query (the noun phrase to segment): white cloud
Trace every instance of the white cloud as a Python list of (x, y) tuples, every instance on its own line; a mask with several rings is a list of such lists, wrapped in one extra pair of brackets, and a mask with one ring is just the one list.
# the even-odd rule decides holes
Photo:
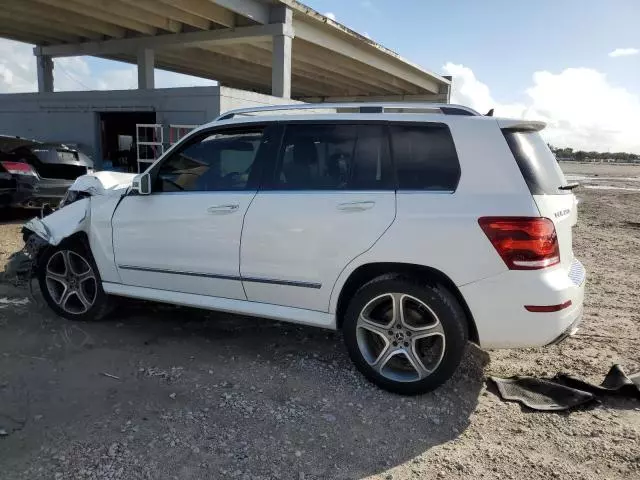
[[(85, 57), (63, 57), (54, 60), (54, 86), (56, 91), (103, 90), (135, 89), (137, 85), (137, 72), (135, 66), (119, 62), (105, 62), (105, 68), (98, 73), (93, 71)], [(37, 91), (36, 59), (33, 53), (33, 46), (22, 43), (4, 39), (0, 39), (0, 93), (20, 93)], [(162, 88), (215, 85), (215, 81), (159, 70), (155, 71), (156, 88)]]
[(492, 95), (488, 86), (476, 78), (472, 70), (462, 65), (448, 63), (443, 67), (446, 73), (453, 76), (452, 102), (467, 105), (483, 113), (495, 107), (495, 115), (509, 117), (544, 120), (548, 125), (543, 134), (550, 143), (559, 146), (568, 146), (578, 149), (608, 151), (629, 151), (640, 154), (640, 135), (636, 132), (640, 121), (640, 96), (623, 88), (612, 85), (603, 73), (587, 68), (568, 68), (559, 73), (540, 71), (533, 73), (532, 84), (525, 92), (526, 100), (521, 103), (499, 103)]
[(36, 89), (35, 73), (36, 62), (32, 52), (33, 47), (25, 44), (6, 40), (0, 40), (0, 92), (5, 93), (15, 93), (33, 91)]
[(323, 15), (326, 17), (334, 21), (336, 21), (336, 17), (335, 13), (331, 12), (327, 12)]
[(640, 50), (636, 48), (617, 48), (608, 54), (610, 58), (611, 57), (615, 57), (630, 56), (636, 55), (640, 53)]

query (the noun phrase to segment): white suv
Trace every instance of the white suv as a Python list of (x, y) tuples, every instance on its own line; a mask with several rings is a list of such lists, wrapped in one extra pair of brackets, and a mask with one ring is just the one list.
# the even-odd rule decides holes
[(532, 347), (554, 343), (573, 333), (582, 316), (585, 271), (572, 252), (572, 228), (577, 218), (577, 201), (540, 133), (543, 123), (488, 117), (462, 106), (425, 104), (322, 104), (237, 110), (201, 127), (176, 144), (141, 175), (100, 172), (80, 178), (70, 190), (62, 208), (44, 219), (30, 221), (25, 228), (43, 243), (36, 269), (43, 295), (54, 312), (70, 319), (91, 320), (106, 313), (110, 295), (147, 299), (341, 330), (349, 353), (357, 368), (376, 385), (393, 392), (412, 394), (431, 390), (446, 381), (458, 366), (468, 339), (484, 348)]

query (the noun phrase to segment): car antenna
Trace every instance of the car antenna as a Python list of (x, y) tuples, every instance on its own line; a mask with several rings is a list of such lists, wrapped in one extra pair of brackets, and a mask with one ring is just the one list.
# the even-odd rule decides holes
[(494, 108), (493, 108), (489, 110), (487, 114), (485, 114), (485, 116), (492, 117), (494, 113)]

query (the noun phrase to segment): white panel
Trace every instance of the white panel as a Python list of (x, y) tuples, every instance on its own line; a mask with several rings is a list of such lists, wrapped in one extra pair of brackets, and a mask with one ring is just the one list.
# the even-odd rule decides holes
[[(283, 281), (319, 284), (321, 288), (315, 288), (244, 281), (244, 286), (249, 300), (321, 311), (327, 311), (332, 288), (341, 271), (348, 263), (371, 247), (391, 224), (395, 214), (395, 192), (320, 192), (307, 191), (303, 192), (260, 192), (254, 200), (246, 216), (242, 239), (241, 266), (242, 276)], [(349, 202), (371, 202), (371, 208), (360, 210), (343, 209)]]
[[(243, 216), (256, 192), (179, 192), (125, 197), (117, 210), (113, 218), (115, 258), (118, 265), (175, 272), (191, 273), (197, 275), (183, 275), (118, 268), (123, 283), (182, 292), (242, 299), (246, 298), (239, 279), (239, 247)], [(215, 206), (238, 205), (233, 211), (215, 210)], [(231, 279), (209, 278), (203, 275), (231, 277)]]
[[(543, 346), (553, 341), (582, 314), (585, 281), (576, 286), (570, 276), (570, 269), (560, 265), (548, 269), (533, 271), (510, 271), (461, 287), (461, 291), (473, 315), (478, 331), (480, 343), (483, 348), (514, 348)], [(555, 312), (530, 312), (524, 309), (524, 305), (560, 305), (569, 300), (573, 301), (571, 307)], [(500, 292), (499, 298), (495, 295)]]

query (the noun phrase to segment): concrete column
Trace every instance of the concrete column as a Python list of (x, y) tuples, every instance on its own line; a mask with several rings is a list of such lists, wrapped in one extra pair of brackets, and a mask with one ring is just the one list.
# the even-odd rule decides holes
[(155, 55), (153, 49), (140, 49), (137, 54), (138, 89), (154, 89), (155, 87), (154, 71), (155, 61)]
[[(287, 98), (291, 98), (291, 70), (292, 38), (286, 35), (274, 35), (272, 42), (273, 51), (272, 56), (272, 95), (278, 97)], [(271, 8), (270, 17), (270, 23), (283, 23), (288, 25), (292, 24), (292, 10), (281, 5)]]
[(38, 92), (41, 93), (50, 93), (54, 91), (53, 66), (53, 59), (49, 56), (36, 56), (37, 62), (37, 70)]
[(273, 36), (272, 72), (272, 95), (278, 97), (287, 98), (291, 98), (291, 60), (292, 38), (284, 35)]
[[(452, 83), (449, 85), (440, 87), (440, 91), (439, 93), (443, 95), (446, 95), (446, 103), (450, 103), (452, 86), (453, 86)], [(450, 76), (446, 76), (446, 75), (442, 77), (449, 80), (452, 82), (452, 78), (454, 77)]]

